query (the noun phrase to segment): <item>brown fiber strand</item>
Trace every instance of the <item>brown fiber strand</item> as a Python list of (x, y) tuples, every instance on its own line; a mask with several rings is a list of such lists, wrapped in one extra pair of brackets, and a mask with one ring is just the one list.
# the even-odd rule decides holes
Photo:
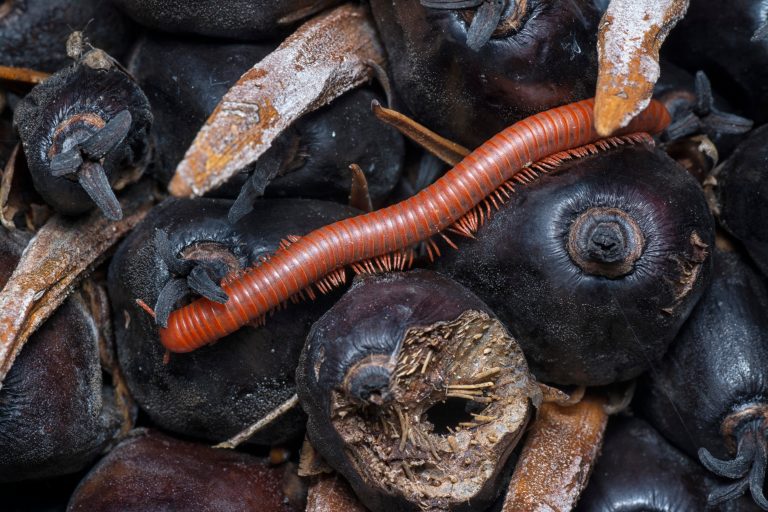
[[(433, 257), (440, 252), (432, 237), (452, 226), (469, 212), (476, 210), (481, 224), (491, 213), (492, 202), (487, 198), (511, 178), (523, 184), (535, 179), (537, 170), (530, 167), (534, 162), (543, 161), (537, 168), (544, 169), (558, 158), (547, 158), (572, 148), (593, 144), (600, 140), (593, 126), (593, 99), (556, 108), (534, 115), (507, 128), (476, 149), (435, 183), (408, 199), (380, 210), (342, 220), (320, 228), (300, 238), (275, 254), (266, 262), (246, 271), (236, 279), (228, 279), (221, 285), (230, 298), (224, 305), (201, 298), (171, 313), (167, 328), (160, 330), (160, 339), (167, 349), (176, 352), (189, 352), (233, 332), (263, 315), (337, 269), (409, 248), (422, 241), (427, 241), (427, 251)], [(660, 103), (654, 101), (618, 135), (640, 132), (658, 133), (669, 124), (669, 114)], [(589, 154), (591, 149), (580, 149), (577, 154)]]

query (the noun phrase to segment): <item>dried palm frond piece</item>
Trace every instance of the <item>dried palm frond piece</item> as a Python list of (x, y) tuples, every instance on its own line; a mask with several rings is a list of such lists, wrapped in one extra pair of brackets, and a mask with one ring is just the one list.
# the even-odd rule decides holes
[(660, 75), (659, 50), (670, 31), (684, 15), (688, 7), (689, 0), (611, 0), (600, 24), (598, 39), (599, 65), (597, 89), (595, 99), (595, 128), (600, 135), (607, 136), (626, 125), (649, 104), (655, 83)]
[(56, 309), (71, 292), (75, 284), (104, 257), (107, 250), (138, 223), (149, 210), (154, 198), (153, 193), (144, 185), (136, 185), (123, 196), (121, 203), (125, 215), (119, 222), (108, 221), (100, 212), (93, 212), (84, 217), (73, 219), (58, 214), (51, 217), (30, 242), (5, 287), (0, 293), (0, 384), (1, 383), (27, 339)]
[(225, 182), (238, 171), (259, 159), (283, 131), (301, 116), (327, 104), (340, 95), (369, 80), (374, 74), (373, 66), (384, 66), (384, 57), (373, 25), (365, 7), (345, 5), (307, 22), (270, 54), (243, 75), (223, 98), (200, 131), (177, 168), (169, 187), (170, 192), (177, 196), (199, 196)]

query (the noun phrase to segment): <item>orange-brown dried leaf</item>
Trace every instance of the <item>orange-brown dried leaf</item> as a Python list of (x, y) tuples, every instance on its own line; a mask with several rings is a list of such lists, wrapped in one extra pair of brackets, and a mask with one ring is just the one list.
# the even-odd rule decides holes
[(340, 511), (349, 512), (366, 512), (367, 510), (356, 497), (347, 483), (342, 477), (336, 474), (318, 476), (313, 478), (313, 482), (309, 489), (306, 512), (336, 512)]
[(670, 31), (684, 15), (688, 7), (689, 0), (611, 0), (600, 24), (598, 39), (599, 68), (595, 104), (595, 128), (601, 136), (608, 136), (626, 125), (648, 105), (655, 84), (659, 76), (659, 50)]
[(542, 404), (526, 440), (519, 460), (513, 474), (502, 510), (506, 512), (570, 511), (575, 505), (586, 484), (601, 447), (608, 416), (604, 410), (605, 400), (588, 396), (576, 405), (564, 407), (551, 402)]
[(170, 192), (177, 196), (201, 195), (226, 181), (238, 171), (257, 160), (283, 131), (301, 116), (329, 103), (336, 97), (370, 79), (372, 72), (371, 63), (384, 65), (384, 56), (367, 9), (361, 6), (343, 5), (306, 23), (269, 55), (244, 74), (225, 95), (196, 137), (177, 169), (169, 187)]
[(123, 219), (117, 222), (108, 221), (98, 209), (87, 216), (76, 219), (55, 215), (38, 231), (25, 250), (16, 268), (0, 294), (0, 385), (27, 339), (56, 309), (67, 297), (77, 282), (103, 258), (107, 250), (138, 223), (146, 215), (154, 201), (154, 194), (145, 186), (137, 186), (126, 192), (121, 201), (124, 214)]

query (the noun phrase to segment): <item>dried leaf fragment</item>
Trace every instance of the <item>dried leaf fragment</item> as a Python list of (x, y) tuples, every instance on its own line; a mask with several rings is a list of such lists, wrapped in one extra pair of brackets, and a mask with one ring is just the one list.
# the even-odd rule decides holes
[(595, 127), (600, 136), (608, 136), (629, 123), (633, 117), (647, 106), (651, 97), (653, 88), (660, 74), (659, 59), (659, 50), (670, 31), (684, 15), (688, 7), (689, 0), (611, 0), (600, 24), (598, 39), (599, 68), (595, 104)]
[(270, 54), (243, 75), (225, 95), (200, 131), (177, 168), (169, 187), (170, 192), (177, 196), (201, 195), (226, 181), (239, 170), (256, 161), (288, 126), (301, 116), (327, 104), (335, 98), (370, 79), (373, 73), (372, 64), (381, 66), (385, 63), (383, 53), (366, 7), (345, 5), (307, 22)]
[(354, 512), (364, 512), (367, 510), (360, 502), (344, 479), (339, 475), (334, 473), (318, 476), (313, 478), (313, 482), (310, 487), (307, 499), (307, 512), (333, 512), (337, 511)]
[(512, 477), (502, 511), (507, 512), (571, 511), (586, 484), (601, 447), (608, 416), (603, 407), (605, 400), (588, 396), (576, 405), (564, 407), (551, 402), (542, 404), (524, 445), (523, 450)]
[(146, 186), (136, 186), (123, 197), (121, 203), (125, 216), (118, 222), (109, 221), (98, 211), (93, 211), (90, 215), (75, 219), (54, 215), (37, 233), (25, 250), (16, 268), (0, 294), (0, 385), (27, 339), (56, 309), (66, 298), (74, 286), (104, 255), (109, 248), (136, 225), (150, 209), (154, 196)]

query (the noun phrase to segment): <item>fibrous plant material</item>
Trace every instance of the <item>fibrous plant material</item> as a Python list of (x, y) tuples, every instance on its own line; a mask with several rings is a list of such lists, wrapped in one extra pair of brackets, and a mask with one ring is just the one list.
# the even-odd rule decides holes
[(124, 216), (119, 222), (110, 221), (97, 211), (76, 220), (58, 215), (53, 216), (37, 233), (30, 242), (13, 274), (0, 294), (0, 381), (0, 385), (17, 355), (32, 332), (48, 318), (64, 300), (78, 281), (103, 258), (107, 250), (138, 223), (149, 210), (153, 201), (153, 193), (146, 186), (138, 185), (126, 192), (121, 201)]
[(367, 9), (347, 4), (306, 23), (274, 51), (242, 76), (238, 82), (224, 97), (197, 136), (178, 167), (168, 189), (176, 196), (200, 195), (225, 182), (238, 171), (257, 160), (270, 147), (277, 136), (301, 116), (328, 103), (345, 92), (369, 80), (373, 74), (371, 62), (382, 67), (384, 59), (374, 28), (368, 20)]
[(656, 82), (660, 74), (659, 49), (669, 32), (684, 15), (688, 6), (688, 0), (612, 0), (601, 21), (598, 41), (599, 69), (595, 103), (595, 126), (599, 134), (606, 136), (625, 126), (648, 105)]
[(502, 512), (537, 511), (551, 510), (558, 511), (572, 510), (586, 485), (599, 453), (609, 414), (604, 411), (605, 400), (591, 395), (575, 405), (563, 406), (552, 403), (542, 404), (527, 436), (510, 483)]
[(316, 323), (308, 338), (297, 373), (299, 396), (309, 417), (308, 436), (317, 452), (348, 480), (364, 504), (373, 511), (453, 510), (481, 510), (496, 498), (506, 461), (524, 430), (534, 406), (542, 401), (542, 392), (528, 370), (521, 350), (483, 303), (465, 289), (446, 278), (425, 270), (364, 277)]

